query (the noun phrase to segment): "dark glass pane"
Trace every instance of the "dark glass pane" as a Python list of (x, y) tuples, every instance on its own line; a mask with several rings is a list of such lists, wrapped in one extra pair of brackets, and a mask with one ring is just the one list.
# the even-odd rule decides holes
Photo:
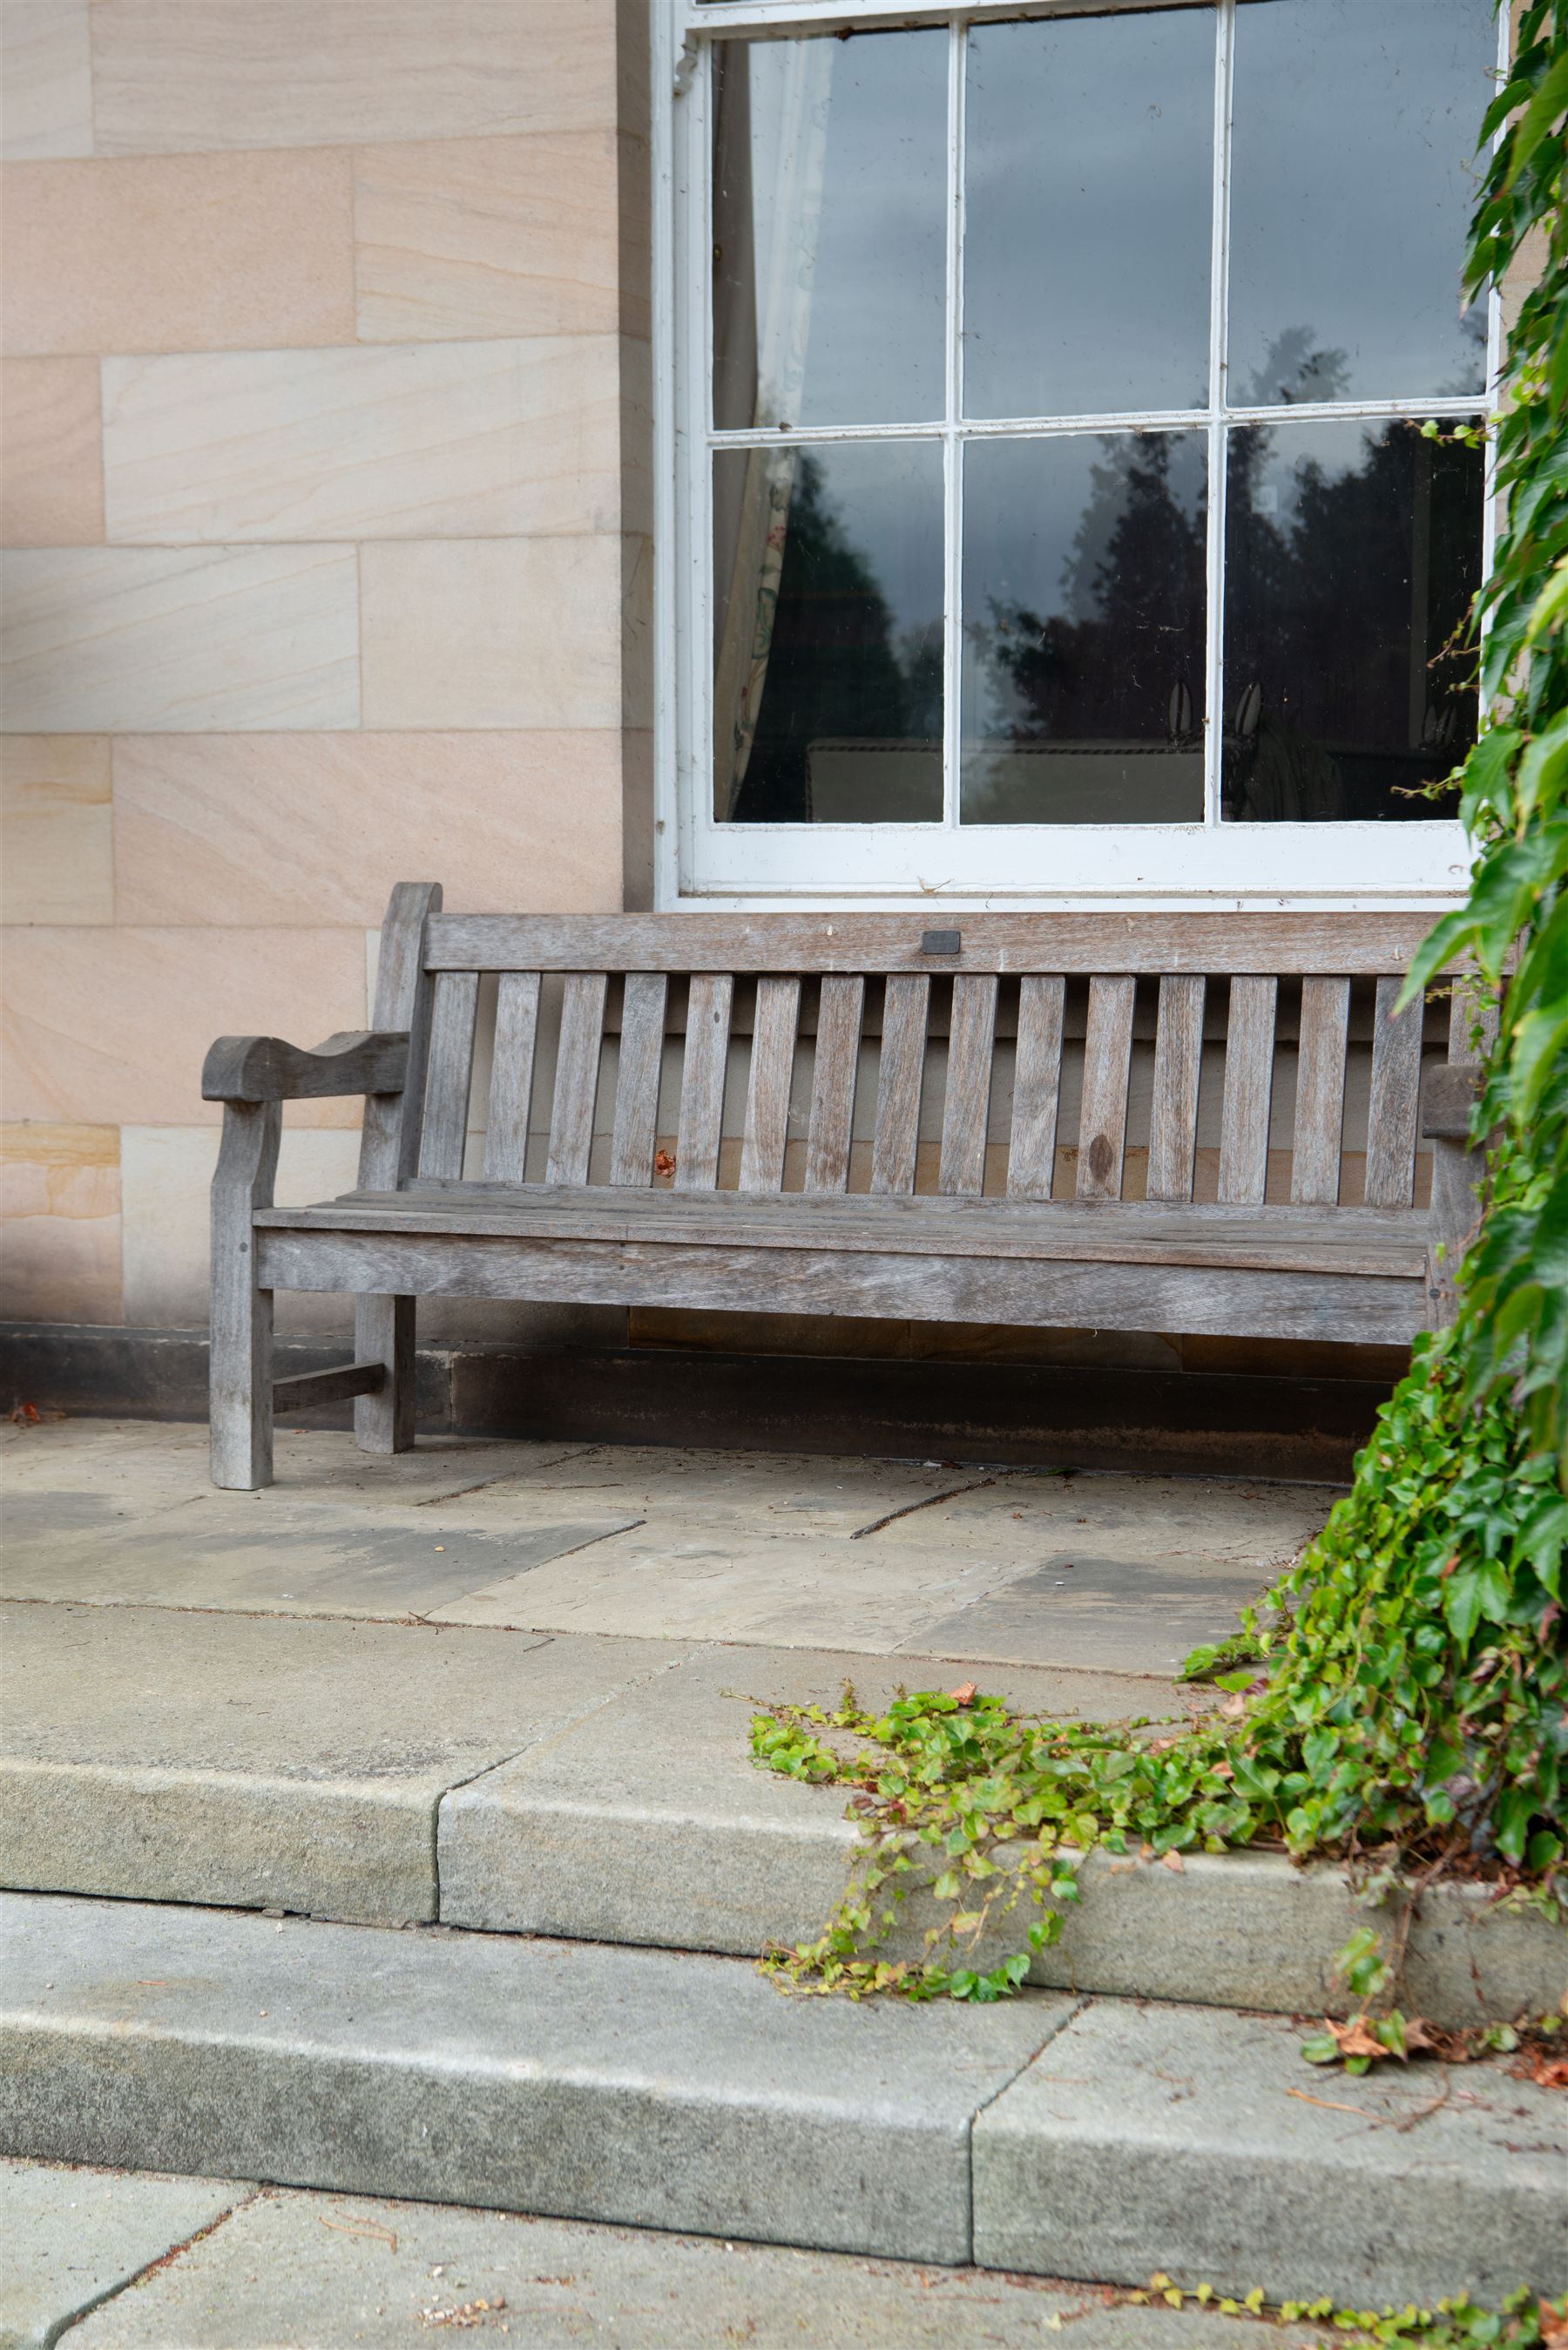
[(943, 416), (948, 35), (940, 30), (786, 41), (724, 41), (714, 44), (714, 417), (720, 430), (761, 425), (938, 421)]
[(1200, 823), (1204, 806), (1205, 446), (1198, 432), (971, 442), (965, 459), (961, 820), (971, 823)]
[(1452, 813), (1456, 802), (1407, 795), (1423, 784), (1446, 776), (1474, 742), (1477, 716), (1472, 660), (1452, 647), (1480, 576), (1483, 455), (1452, 440), (1433, 443), (1412, 423), (1367, 421), (1239, 428), (1231, 434), (1226, 522), (1224, 815), (1243, 821), (1429, 818)]
[(1495, 88), (1496, 22), (1491, 0), (1254, 0), (1237, 13), (1230, 277), (1230, 400), (1241, 406), (1306, 400), (1407, 398), (1480, 391), (1485, 386), (1485, 304), (1463, 310), (1459, 276), (1476, 183), (1474, 157), (1480, 121)]
[(715, 813), (720, 821), (797, 823), (940, 821), (942, 812), (942, 455), (938, 443), (848, 443), (718, 452), (715, 463)]
[(970, 35), (966, 127), (964, 406), (971, 417), (1199, 406), (1207, 400), (1215, 52), (1214, 12), (1199, 9), (976, 26)]

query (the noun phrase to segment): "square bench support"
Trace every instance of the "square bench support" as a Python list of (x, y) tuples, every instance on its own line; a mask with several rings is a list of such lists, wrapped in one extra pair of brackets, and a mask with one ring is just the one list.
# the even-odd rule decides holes
[(212, 1474), (215, 1486), (229, 1490), (254, 1491), (272, 1482), (274, 1413), (272, 1378), (273, 1292), (258, 1286), (254, 1211), (272, 1206), (281, 1130), (281, 1106), (277, 1101), (225, 1103), (220, 1155), (212, 1194), (212, 1292), (210, 1392)]
[(415, 1442), (414, 1399), (416, 1300), (412, 1295), (359, 1295), (355, 1302), (355, 1354), (357, 1363), (379, 1362), (385, 1368), (385, 1380), (379, 1390), (355, 1398), (354, 1428), (358, 1447), (371, 1453), (389, 1454), (410, 1450)]

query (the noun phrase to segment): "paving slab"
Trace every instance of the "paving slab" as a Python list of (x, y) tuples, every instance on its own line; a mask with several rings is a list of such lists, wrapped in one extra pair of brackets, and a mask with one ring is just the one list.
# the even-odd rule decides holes
[[(421, 2338), (449, 2324), (493, 2345), (506, 2337), (533, 2350), (567, 2350), (591, 2339), (620, 2350), (1037, 2350), (1048, 2331), (1069, 2324), (1078, 2350), (1215, 2350), (1215, 2321), (1168, 2309), (1116, 2305), (1111, 2294), (963, 2268), (922, 2266), (398, 2201), (264, 2189), (214, 2231), (69, 2334), (70, 2350), (275, 2350), (284, 2343), (332, 2350)], [(1258, 2350), (1307, 2350), (1312, 2330), (1277, 2325), (1251, 2329)]]
[(16, 1887), (282, 1908), (392, 1924), (436, 1916), (435, 1812), (446, 1790), (555, 1734), (639, 1680), (678, 1663), (686, 1652), (672, 1645), (327, 1619), (11, 1603), (1, 1607), (0, 1882)]
[(1555, 2294), (1568, 2287), (1568, 2099), (1511, 2075), (1501, 2064), (1418, 2067), (1353, 2079), (1304, 2068), (1293, 2022), (1191, 2007), (1095, 2002), (976, 2121), (973, 2149), (975, 2259), (985, 2265), (1137, 2283), (1162, 2269), (1181, 2287), (1206, 2282), (1233, 2295), (1259, 2286), (1270, 2301), (1328, 2294), (1352, 2307), (1433, 2303), (1463, 2291), (1490, 2304), (1522, 2282)]
[[(872, 1706), (929, 1679), (852, 1653), (706, 1648), (445, 1797), (438, 1824), (443, 1923), (743, 1954), (815, 1939), (842, 1893), (859, 1837), (838, 1791), (757, 1770), (747, 1737), (752, 1714), (769, 1702), (837, 1704), (846, 1680)], [(1358, 1925), (1393, 1934), (1397, 1902), (1367, 1903), (1338, 1866), (1297, 1867), (1275, 1853), (1189, 1854), (1181, 1869), (1096, 1852), (1083, 1865), (1081, 1903), (1065, 1910), (1062, 1939), (1033, 1960), (1030, 1981), (1045, 1987), (1297, 2012), (1347, 2012), (1333, 1958)], [(1407, 1938), (1404, 1995), (1409, 2009), (1448, 2027), (1552, 2010), (1568, 1999), (1568, 1937), (1533, 1908), (1499, 1907), (1484, 1887), (1428, 1887)], [(1060, 1719), (1187, 1718), (1205, 1699), (1170, 1683), (1002, 1666), (984, 1683), (1024, 1714)], [(918, 1954), (939, 1909), (911, 1899), (888, 1950)], [(1023, 1939), (1018, 1918), (976, 1952), (988, 1964)]]
[(0, 2152), (51, 2160), (97, 2160), (414, 2198), (951, 2262), (970, 2258), (970, 2124), (1073, 2013), (1072, 2002), (1044, 1992), (980, 2010), (784, 1999), (745, 1962), (432, 1929), (397, 1931), (190, 1908), (11, 1894), (0, 1905)]
[(1220, 1640), (1235, 1629), (1242, 1608), (1261, 1599), (1271, 1577), (1259, 1567), (1154, 1552), (1133, 1556), (1096, 1555), (1074, 1544), (1046, 1557), (1039, 1565), (937, 1621), (923, 1624), (898, 1646), (898, 1651), (961, 1655), (975, 1660), (1092, 1669), (1114, 1658), (1117, 1670), (1174, 1676), (1194, 1647)]
[(51, 2350), (78, 2319), (120, 2289), (146, 2267), (211, 2226), (254, 2190), (229, 2181), (47, 2166), (0, 2158), (0, 2350)]

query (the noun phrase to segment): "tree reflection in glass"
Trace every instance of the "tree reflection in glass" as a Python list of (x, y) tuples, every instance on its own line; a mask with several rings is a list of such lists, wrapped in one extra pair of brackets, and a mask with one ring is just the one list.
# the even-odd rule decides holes
[(1430, 442), (1414, 422), (1369, 421), (1237, 428), (1231, 432), (1227, 491), (1223, 815), (1249, 822), (1428, 818), (1454, 813), (1455, 801), (1428, 797), (1421, 787), (1447, 775), (1473, 743), (1478, 714), (1473, 660), (1457, 643), (1480, 573), (1483, 455), (1451, 437)]
[(1199, 432), (1170, 432), (978, 442), (965, 452), (961, 820), (972, 824), (1199, 823), (1204, 808), (1205, 451)]
[(715, 816), (722, 822), (940, 822), (942, 812), (942, 457), (937, 443), (847, 443), (719, 452), (715, 461)]

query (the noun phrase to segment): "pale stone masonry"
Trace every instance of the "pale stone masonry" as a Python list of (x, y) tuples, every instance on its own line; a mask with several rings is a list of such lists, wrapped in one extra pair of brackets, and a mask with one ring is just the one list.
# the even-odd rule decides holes
[[(216, 1109), (197, 1096), (201, 1055), (216, 1031), (364, 1024), (369, 950), (391, 881), (440, 871), (449, 907), (611, 910), (646, 896), (649, 722), (646, 9), (628, 0), (4, 0), (5, 280), (0, 346), (4, 585), (5, 1057), (1, 1315), (187, 1326), (205, 1320), (206, 1188), (217, 1144)], [(281, 1180), (303, 1198), (352, 1179), (354, 1104), (320, 1103), (296, 1118)], [(293, 1309), (305, 1327), (338, 1309), (317, 1301)]]

